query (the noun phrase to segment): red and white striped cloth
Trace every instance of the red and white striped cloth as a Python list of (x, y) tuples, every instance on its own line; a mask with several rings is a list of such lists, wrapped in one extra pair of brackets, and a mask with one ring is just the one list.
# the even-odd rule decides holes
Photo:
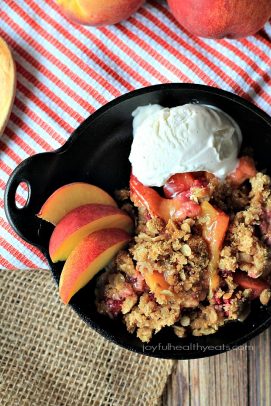
[[(3, 200), (5, 185), (11, 172), (22, 160), (36, 153), (56, 149), (64, 143), (75, 128), (96, 109), (116, 97), (134, 89), (153, 84), (169, 82), (190, 82), (206, 84), (219, 87), (241, 95), (252, 101), (271, 115), (271, 24), (267, 23), (263, 30), (258, 34), (241, 40), (211, 40), (196, 38), (181, 28), (170, 14), (164, 1), (150, 0), (129, 20), (115, 26), (96, 28), (75, 25), (63, 17), (54, 1), (24, 0), (5, 0), (0, 3), (0, 34), (12, 47), (17, 67), (18, 80), (16, 97), (10, 120), (3, 136), (0, 141), (0, 240), (0, 268), (49, 268), (39, 251), (25, 243), (13, 232), (4, 215)], [(21, 200), (24, 193), (22, 189)]]

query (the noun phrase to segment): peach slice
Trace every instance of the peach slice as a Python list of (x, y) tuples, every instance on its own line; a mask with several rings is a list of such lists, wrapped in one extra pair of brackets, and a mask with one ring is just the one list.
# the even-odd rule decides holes
[(146, 282), (150, 289), (150, 291), (156, 295), (157, 294), (161, 294), (163, 290), (168, 290), (170, 286), (166, 281), (163, 274), (158, 272), (154, 270), (152, 273), (146, 272), (144, 272), (144, 277)]
[(58, 189), (46, 200), (37, 216), (55, 225), (69, 212), (75, 208), (86, 204), (95, 203), (109, 205), (116, 207), (116, 203), (111, 196), (99, 187), (83, 182), (74, 182), (63, 186)]
[(90, 233), (106, 228), (119, 228), (131, 233), (133, 226), (133, 222), (131, 218), (120, 209), (111, 206), (98, 204), (88, 204), (74, 209), (65, 216), (56, 226), (51, 236), (49, 244), (49, 253), (52, 260), (54, 262), (66, 260), (71, 252), (80, 241)]
[(68, 258), (63, 268), (60, 279), (59, 288), (60, 297), (65, 304), (69, 302), (72, 296), (82, 288), (102, 269), (108, 264), (117, 253), (121, 249), (127, 244), (130, 238), (129, 234), (126, 231), (116, 228), (105, 229), (94, 232), (86, 237), (77, 245)]
[(257, 172), (255, 165), (255, 164), (252, 158), (248, 156), (242, 156), (239, 160), (239, 162), (235, 170), (228, 175), (227, 178), (232, 185), (234, 187), (238, 187), (244, 182), (248, 179), (252, 178), (252, 177), (256, 176)]
[(130, 194), (132, 202), (138, 207), (145, 206), (150, 215), (156, 217), (160, 217), (167, 223), (170, 218), (174, 218), (176, 220), (181, 221), (188, 217), (197, 217), (201, 212), (200, 206), (185, 195), (176, 197), (171, 199), (167, 199), (163, 198), (159, 195), (157, 191), (150, 187), (143, 185), (131, 172), (130, 181)]
[(205, 223), (202, 226), (202, 230), (204, 238), (208, 244), (210, 253), (210, 260), (208, 268), (210, 276), (209, 287), (209, 294), (211, 298), (214, 291), (218, 290), (220, 279), (218, 273), (218, 266), (221, 248), (228, 228), (229, 222), (229, 216), (222, 211), (215, 208), (209, 202), (205, 201), (201, 204), (203, 218), (205, 219)]

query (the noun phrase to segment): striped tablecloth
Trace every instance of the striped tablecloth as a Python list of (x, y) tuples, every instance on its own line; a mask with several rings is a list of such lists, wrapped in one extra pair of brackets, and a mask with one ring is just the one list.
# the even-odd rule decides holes
[[(75, 128), (96, 109), (116, 97), (132, 90), (152, 84), (171, 82), (191, 82), (211, 85), (231, 91), (247, 98), (271, 115), (271, 24), (267, 23), (263, 30), (258, 34), (241, 40), (213, 40), (196, 38), (180, 27), (169, 12), (165, 2), (150, 0), (133, 16), (128, 20), (115, 26), (96, 28), (75, 25), (63, 17), (52, 0), (1, 0), (0, 5), (0, 34), (11, 46), (17, 66), (18, 80), (16, 97), (10, 120), (3, 136), (0, 141), (0, 268), (47, 268), (48, 266), (42, 255), (37, 250), (25, 243), (13, 232), (4, 215), (3, 200), (5, 185), (11, 172), (22, 160), (36, 153), (56, 149), (64, 143)], [(22, 189), (18, 199), (23, 199), (25, 191)]]

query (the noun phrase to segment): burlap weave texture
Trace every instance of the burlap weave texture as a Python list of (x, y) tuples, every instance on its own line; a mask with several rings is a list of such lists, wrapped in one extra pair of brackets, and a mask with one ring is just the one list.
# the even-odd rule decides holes
[(0, 278), (0, 406), (107, 406), (111, 405), (122, 406), (152, 406), (158, 403), (168, 376), (171, 371), (173, 362), (169, 360), (159, 360), (131, 353), (105, 340), (85, 325), (71, 309), (61, 304), (57, 294), (57, 290), (49, 271), (33, 270), (15, 271), (1, 270)]

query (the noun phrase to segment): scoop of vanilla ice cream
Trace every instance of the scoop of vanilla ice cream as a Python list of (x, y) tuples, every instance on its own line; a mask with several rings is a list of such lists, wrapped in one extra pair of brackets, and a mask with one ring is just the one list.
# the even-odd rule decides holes
[(207, 171), (222, 179), (236, 167), (238, 161), (237, 157), (242, 138), (240, 129), (235, 121), (225, 113), (218, 109), (208, 106), (196, 104), (188, 104), (172, 108), (164, 108), (159, 105), (151, 105), (138, 107), (133, 113), (133, 128), (134, 136), (129, 159), (132, 165), (133, 174), (146, 186), (163, 186), (171, 175), (178, 173), (201, 171)]

